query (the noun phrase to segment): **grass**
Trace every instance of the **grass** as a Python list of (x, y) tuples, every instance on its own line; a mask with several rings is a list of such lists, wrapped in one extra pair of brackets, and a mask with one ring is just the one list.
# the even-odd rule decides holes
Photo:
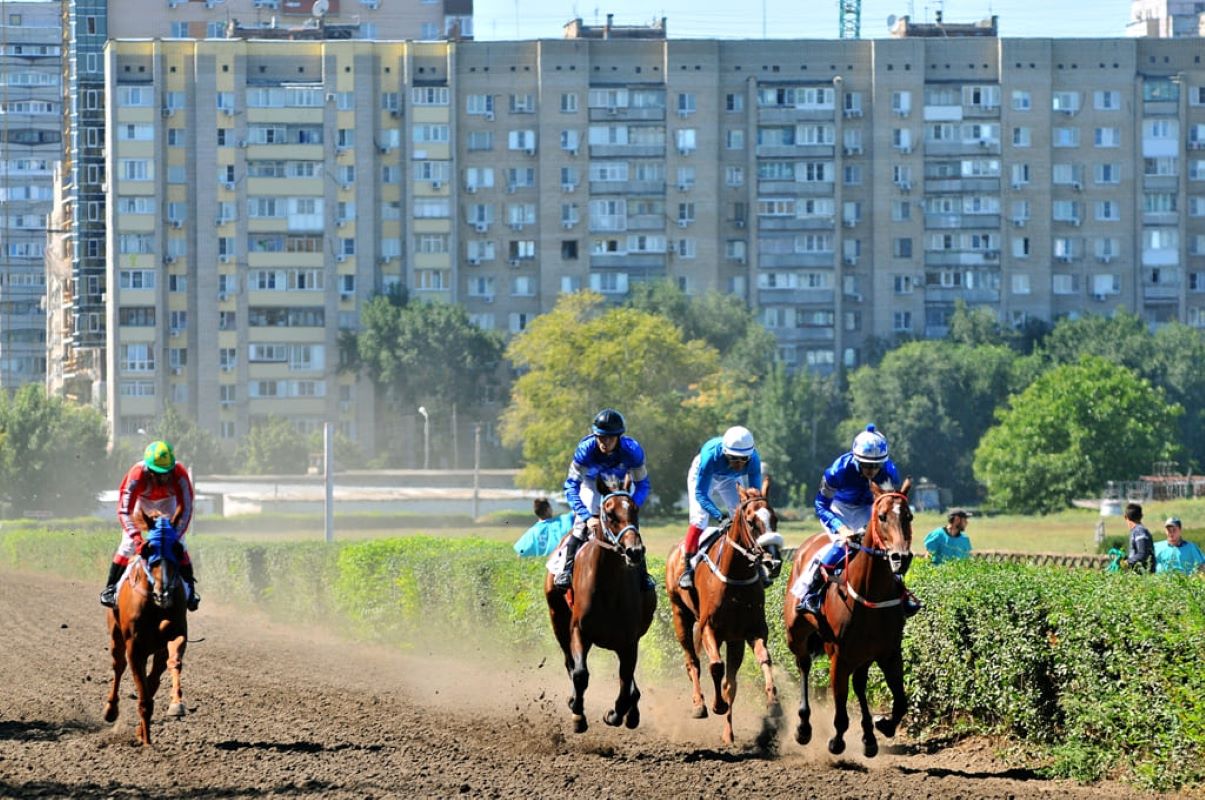
[[(976, 550), (1082, 554), (1096, 552), (1095, 531), (1098, 521), (1104, 519), (1106, 536), (1126, 536), (1129, 530), (1120, 516), (1101, 518), (1097, 512), (1083, 509), (1069, 509), (1056, 514), (1041, 516), (977, 514), (969, 520), (967, 532)], [(513, 543), (535, 519), (528, 513), (501, 512), (472, 521), (466, 517), (433, 518), (410, 514), (335, 514), (335, 538), (342, 540), (428, 535), (452, 538), (476, 537)], [(279, 517), (200, 517), (194, 524), (193, 536), (220, 535), (247, 541), (321, 541), (323, 537), (323, 516), (296, 514)], [(1197, 540), (1205, 539), (1205, 499), (1147, 503), (1146, 522), (1157, 542), (1163, 540), (1162, 521), (1173, 514), (1184, 519), (1186, 537)], [(683, 517), (647, 517), (641, 526), (646, 546), (654, 553), (665, 554), (681, 539), (687, 526)], [(778, 527), (789, 546), (796, 546), (821, 528), (810, 512), (805, 519), (783, 519)], [(945, 522), (944, 514), (923, 511), (914, 520), (914, 549), (921, 552), (925, 535)]]

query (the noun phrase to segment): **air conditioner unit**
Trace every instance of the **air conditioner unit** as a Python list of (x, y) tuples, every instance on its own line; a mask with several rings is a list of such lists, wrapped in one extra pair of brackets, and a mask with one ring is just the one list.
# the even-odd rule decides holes
[(897, 145), (896, 147), (897, 151), (901, 154), (909, 154), (913, 151), (910, 145)]
[(1083, 186), (1080, 181), (1073, 181), (1072, 186), (1073, 190), (1077, 192), (1082, 192)]
[(847, 118), (860, 118), (862, 115), (862, 110), (859, 108), (844, 109), (844, 116)]
[(901, 192), (906, 193), (910, 192), (911, 186), (910, 181), (901, 181), (897, 184)]
[(742, 218), (734, 219), (733, 222), (734, 226), (738, 228), (744, 228), (746, 224), (746, 220)]
[(221, 109), (226, 116), (231, 117), (234, 115), (235, 111), (233, 108), (228, 107)]
[(510, 228), (515, 231), (522, 231), (524, 227), (524, 222), (512, 222), (508, 224)]
[(992, 142), (985, 140), (981, 139), (978, 143), (981, 148), (987, 148), (991, 146)]
[(385, 155), (389, 153), (391, 149), (390, 147), (382, 145), (377, 146), (378, 154)]
[(436, 190), (437, 191), (442, 189), (442, 182), (438, 180), (433, 180), (430, 185), (432, 190)]
[(171, 375), (177, 376), (183, 374), (183, 367), (171, 367)]
[(227, 301), (229, 295), (225, 292), (218, 292), (218, 298), (219, 302)]
[(340, 292), (340, 299), (344, 301), (352, 300), (353, 294), (349, 292)]
[(618, 114), (618, 108), (610, 105), (607, 109), (607, 114), (610, 116), (614, 116)]
[(494, 112), (492, 110), (488, 110), (484, 112), (483, 117), (486, 121), (493, 121), (495, 118)]
[(910, 112), (910, 108), (895, 108), (893, 110), (896, 115), (901, 118), (905, 118), (909, 116)]
[(686, 183), (679, 183), (677, 187), (679, 191), (684, 192), (688, 191), (692, 188), (692, 184)]
[(246, 148), (248, 145), (248, 141), (244, 139), (240, 139), (242, 140), (238, 140), (237, 146), (240, 148)]
[(856, 218), (844, 218), (843, 221), (844, 226), (848, 228), (852, 228), (856, 226), (859, 220)]
[(575, 189), (577, 184), (573, 183), (562, 183), (562, 190), (567, 193), (572, 193)]
[(219, 261), (222, 263), (230, 263), (230, 256), (226, 254), (219, 255)]
[(175, 263), (175, 256), (165, 255), (162, 259), (162, 264), (169, 265)]
[(326, 93), (325, 98), (326, 102), (334, 102), (336, 99), (336, 94), (332, 92)]
[(350, 191), (354, 188), (353, 184), (349, 183), (343, 183), (340, 188), (344, 191)]
[(337, 228), (343, 228), (348, 224), (349, 220), (345, 218), (340, 218), (336, 220), (336, 224)]
[(481, 260), (478, 258), (467, 258), (467, 263), (472, 266), (478, 266), (481, 264)]
[(479, 233), (483, 233), (488, 231), (489, 223), (480, 221), (475, 223), (475, 230)]
[(1026, 218), (1020, 217), (1016, 217), (1012, 219), (1012, 223), (1015, 227), (1022, 228), (1026, 223)]
[(537, 151), (534, 147), (526, 148), (524, 152), (529, 156), (535, 156)]
[(1105, 301), (1107, 299), (1107, 295), (1102, 293), (1094, 293), (1093, 296), (1094, 300), (1101, 302)]
[(395, 119), (400, 118), (401, 114), (400, 109), (392, 109), (390, 112), (391, 117)]
[(336, 262), (342, 263), (346, 261), (347, 256), (345, 254), (341, 253), (336, 255)]
[(565, 152), (569, 155), (574, 157), (578, 155), (578, 147), (569, 147), (565, 148)]
[(688, 156), (692, 152), (692, 148), (682, 147), (678, 147), (678, 153), (682, 156)]
[(183, 220), (176, 219), (170, 220), (172, 227), (178, 229), (183, 227)]
[(1074, 217), (1068, 220), (1071, 225), (1077, 227), (1081, 225), (1081, 221), (1078, 217)]
[(855, 256), (845, 256), (843, 259), (843, 263), (848, 266), (855, 266), (858, 262), (858, 258)]
[(686, 218), (679, 218), (677, 221), (678, 226), (681, 228), (687, 228), (691, 224), (691, 220)]
[(477, 184), (467, 184), (465, 188), (466, 193), (473, 194), (477, 192)]
[(161, 117), (168, 118), (173, 116), (175, 112), (174, 108), (166, 107), (161, 108)]
[(508, 260), (509, 265), (516, 268), (520, 266), (520, 259), (516, 258), (512, 258)]
[(389, 263), (391, 259), (390, 256), (383, 255), (378, 257), (378, 263), (383, 264)]
[(1112, 259), (1112, 255), (1102, 255), (1097, 258), (1099, 263), (1103, 264), (1107, 264), (1111, 263)]
[(232, 181), (228, 181), (224, 183), (224, 188), (229, 191), (234, 191), (236, 187), (236, 183)]

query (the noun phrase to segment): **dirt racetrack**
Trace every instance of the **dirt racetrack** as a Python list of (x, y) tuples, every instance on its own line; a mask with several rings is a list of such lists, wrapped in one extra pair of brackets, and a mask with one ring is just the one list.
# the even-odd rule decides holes
[[(1038, 797), (1113, 798), (1137, 795), (1118, 783), (1088, 787), (1048, 780), (996, 761), (991, 744), (977, 739), (950, 744), (902, 742), (871, 760), (861, 758), (856, 722), (844, 757), (832, 758), (823, 748), (831, 713), (823, 708), (814, 716), (818, 740), (801, 749), (785, 731), (772, 757), (751, 748), (759, 723), (760, 688), (744, 681), (737, 705), (737, 748), (719, 747), (719, 721), (689, 721), (687, 685), (642, 685), (643, 722), (637, 731), (610, 729), (600, 719), (616, 692), (613, 654), (593, 653), (591, 688), (587, 695), (588, 733), (572, 735), (564, 702), (570, 685), (558, 659), (538, 657), (494, 671), (439, 655), (357, 645), (326, 635), (266, 623), (253, 614), (222, 607), (207, 595), (203, 609), (191, 617), (191, 638), (184, 678), (187, 717), (178, 721), (165, 718), (166, 702), (157, 705), (152, 749), (135, 745), (135, 706), (128, 674), (123, 685), (121, 716), (115, 726), (101, 722), (102, 703), (111, 671), (101, 609), (96, 602), (97, 585), (0, 572), (0, 797), (233, 798), (264, 796), (339, 798), (482, 797), (629, 797), (1023, 798)], [(793, 680), (781, 689), (792, 722), (797, 694)]]

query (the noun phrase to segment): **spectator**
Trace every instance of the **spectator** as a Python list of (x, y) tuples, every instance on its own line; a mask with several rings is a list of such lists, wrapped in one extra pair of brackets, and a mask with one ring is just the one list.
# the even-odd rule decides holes
[(1182, 525), (1179, 517), (1170, 517), (1165, 521), (1166, 541), (1155, 544), (1154, 551), (1157, 572), (1161, 573), (1177, 571), (1186, 574), (1205, 570), (1205, 555), (1197, 545), (1182, 538)]
[(1142, 505), (1135, 503), (1127, 503), (1124, 512), (1124, 517), (1130, 530), (1129, 544), (1126, 562), (1127, 566), (1134, 571), (1146, 573), (1154, 572), (1155, 564), (1153, 549), (1153, 539), (1149, 530), (1142, 525), (1143, 512)]
[(948, 561), (959, 560), (969, 557), (972, 547), (970, 539), (965, 534), (968, 518), (973, 515), (967, 510), (960, 508), (954, 508), (949, 511), (946, 525), (936, 528), (925, 537), (924, 545), (934, 566)]
[(533, 504), (533, 509), (538, 521), (533, 525), (514, 543), (513, 548), (519, 556), (547, 556), (553, 552), (565, 534), (569, 532), (573, 523), (573, 515), (570, 511), (557, 517), (553, 516), (551, 503), (545, 498), (537, 498)]

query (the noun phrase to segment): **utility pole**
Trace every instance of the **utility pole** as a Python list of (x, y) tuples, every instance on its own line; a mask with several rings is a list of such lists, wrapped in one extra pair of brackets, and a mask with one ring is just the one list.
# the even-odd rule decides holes
[(839, 39), (860, 39), (861, 0), (838, 0), (840, 17), (839, 24)]

